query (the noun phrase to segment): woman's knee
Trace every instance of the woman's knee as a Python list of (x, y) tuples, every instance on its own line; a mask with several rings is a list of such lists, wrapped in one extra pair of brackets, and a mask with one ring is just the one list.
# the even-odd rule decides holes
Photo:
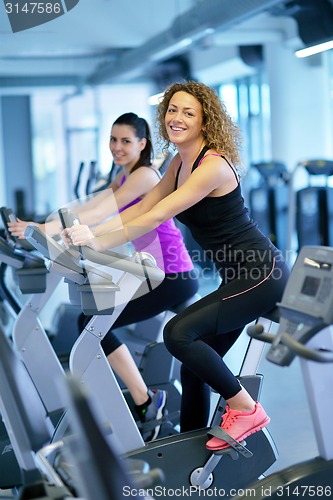
[(168, 322), (165, 326), (163, 332), (164, 343), (171, 354), (175, 355), (182, 346), (186, 342), (184, 338), (184, 330), (181, 325), (181, 322), (177, 321), (177, 316)]
[(107, 356), (113, 352), (119, 347), (123, 344), (122, 343), (114, 333), (110, 330), (104, 338), (101, 343), (102, 348), (104, 351), (106, 356)]

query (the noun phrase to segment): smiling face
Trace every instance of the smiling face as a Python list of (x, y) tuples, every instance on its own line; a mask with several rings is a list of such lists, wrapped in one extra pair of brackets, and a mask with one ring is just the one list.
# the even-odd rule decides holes
[(203, 118), (202, 107), (199, 101), (195, 97), (188, 93), (183, 91), (176, 92), (171, 98), (165, 116), (165, 124), (167, 132), (171, 142), (173, 142), (177, 147), (182, 144), (193, 142), (202, 141), (203, 137)]
[(121, 125), (117, 124), (112, 127), (110, 138), (110, 150), (116, 165), (121, 166), (130, 170), (139, 160), (141, 151), (143, 150), (146, 144), (146, 138), (139, 139), (135, 134), (133, 127), (126, 125)]

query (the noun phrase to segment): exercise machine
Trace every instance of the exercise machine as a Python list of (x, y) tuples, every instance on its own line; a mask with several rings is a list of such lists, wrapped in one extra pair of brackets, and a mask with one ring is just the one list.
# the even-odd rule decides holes
[(91, 194), (94, 183), (95, 185), (97, 174), (97, 161), (90, 161), (86, 175), (84, 190), (84, 192), (80, 193), (80, 189), (83, 182), (83, 177), (85, 169), (85, 162), (81, 161), (79, 166), (76, 181), (74, 187), (74, 194), (79, 201), (81, 197), (86, 196)]
[[(163, 390), (168, 390), (168, 396), (167, 410), (173, 415), (172, 420), (175, 424), (172, 429), (176, 427), (176, 413), (178, 413), (177, 419), (179, 422), (179, 414), (181, 391), (179, 380), (179, 363), (167, 351), (162, 340), (163, 327), (173, 316), (187, 307), (200, 298), (198, 294), (170, 309), (150, 319), (134, 325), (118, 329), (117, 334), (121, 341), (126, 344), (146, 383), (150, 387)], [(53, 347), (63, 365), (67, 368), (69, 353), (76, 339), (80, 335), (78, 318), (81, 313), (81, 307), (72, 303), (61, 303), (57, 308), (53, 317), (52, 323), (47, 332)], [(26, 248), (36, 250), (27, 241), (15, 238), (7, 229), (6, 233), (9, 241), (16, 248), (22, 245)], [(2, 219), (6, 230), (8, 221), (17, 219), (11, 209), (2, 207), (1, 212)], [(118, 382), (125, 393), (129, 404), (134, 413), (134, 403), (120, 378)], [(31, 283), (38, 279), (34, 270), (34, 276), (31, 276)], [(60, 215), (68, 209), (60, 209)]]
[[(199, 299), (199, 294), (195, 294), (194, 296), (156, 316), (135, 325), (134, 330), (127, 328), (119, 329), (116, 333), (119, 338), (129, 349), (147, 386), (157, 389), (166, 390), (168, 394), (166, 413), (168, 411), (168, 425), (163, 425), (160, 434), (162, 436), (174, 433), (179, 423), (179, 414), (181, 394), (181, 388), (179, 380), (180, 376), (180, 365), (167, 350), (164, 344), (162, 335), (164, 325), (178, 312), (184, 309)], [(59, 215), (63, 228), (68, 227), (74, 223), (78, 218), (75, 214), (66, 208), (59, 209)], [(116, 377), (118, 382), (124, 393), (133, 415), (136, 415), (134, 402), (129, 392), (120, 379)], [(121, 279), (121, 273), (117, 276), (114, 268), (113, 273), (113, 280)], [(89, 316), (90, 308), (82, 309)], [(108, 325), (108, 319), (103, 325), (103, 329)], [(144, 255), (144, 251), (136, 254), (140, 259), (140, 254)], [(138, 420), (137, 425), (142, 429), (142, 425)], [(82, 300), (76, 302), (82, 305)], [(149, 288), (152, 284), (148, 284), (147, 293)], [(107, 331), (105, 331), (102, 338), (106, 335)], [(116, 321), (113, 318), (112, 324)], [(94, 306), (91, 311), (95, 311)], [(146, 427), (150, 425), (145, 424)]]
[[(10, 298), (15, 315), (12, 331), (10, 336), (21, 357), (38, 393), (45, 410), (54, 427), (63, 413), (63, 403), (53, 385), (55, 380), (64, 374), (64, 370), (54, 350), (39, 318), (40, 314), (60, 282), (64, 278), (54, 273), (50, 273), (44, 258), (29, 251), (15, 247), (6, 240), (0, 239), (0, 258), (2, 269), (6, 266), (12, 268), (18, 279), (18, 284), (23, 294), (28, 294), (28, 299), (25, 304), (20, 304), (9, 294), (5, 299)], [(5, 489), (20, 485), (21, 473), (7, 432), (2, 427), (0, 441), (0, 488)], [(8, 289), (3, 289), (8, 295)]]
[[(0, 410), (9, 433), (20, 465), (21, 483), (11, 495), (0, 494), (2, 499), (68, 500), (82, 496), (85, 500), (107, 500), (118, 499), (123, 487), (130, 488), (150, 486), (163, 477), (160, 470), (149, 471), (149, 465), (141, 461), (121, 461), (115, 450), (105, 438), (103, 429), (98, 426), (95, 415), (96, 409), (91, 408), (85, 396), (81, 383), (69, 375), (58, 385), (66, 406), (71, 414), (71, 433), (60, 442), (48, 444), (52, 438), (50, 423), (43, 405), (18, 352), (13, 347), (0, 326), (0, 374), (2, 383), (0, 387)], [(140, 495), (130, 495), (136, 498)]]
[[(105, 438), (105, 431), (99, 424), (89, 398), (80, 381), (69, 373), (62, 389), (62, 393), (66, 402), (66, 406), (71, 414), (71, 425), (72, 433), (70, 438), (67, 442), (73, 465), (77, 470), (76, 489), (85, 500), (118, 500), (131, 491), (131, 497), (152, 500), (151, 496), (142, 494), (145, 490), (163, 482), (163, 473), (160, 469), (149, 470), (148, 464), (138, 460), (122, 460), (119, 456), (118, 450)], [(135, 490), (139, 493), (134, 494)]]
[[(41, 451), (45, 445), (49, 445), (52, 437), (52, 426), (48, 419), (44, 406), (18, 353), (14, 348), (0, 327), (0, 376), (1, 380), (0, 393), (0, 411), (19, 465), (20, 480), (10, 487), (15, 487), (19, 499), (37, 499), (44, 500), (48, 499), (63, 500), (72, 496), (70, 492), (55, 471), (45, 460)], [(6, 479), (5, 475), (10, 473), (9, 469), (1, 464), (0, 474), (2, 481)], [(12, 494), (9, 498), (15, 498)]]
[[(11, 267), (9, 264), (0, 257), (0, 290), (1, 312), (1, 324), (5, 331), (10, 335), (12, 325), (14, 320), (21, 309), (21, 304), (11, 286), (8, 282), (9, 280), (8, 271)], [(4, 255), (11, 261), (12, 250), (9, 246), (7, 240), (0, 236), (0, 256)]]
[[(113, 274), (105, 271), (103, 267), (92, 269), (91, 263), (85, 262), (83, 267), (79, 266), (80, 262), (77, 257), (77, 252), (73, 254), (67, 251), (54, 240), (49, 237), (35, 226), (30, 226), (28, 229), (35, 235), (34, 243), (36, 247), (51, 263), (52, 274), (57, 273), (64, 277), (69, 286), (69, 299), (76, 305), (80, 304), (85, 315), (92, 316), (97, 310), (101, 325), (97, 325), (99, 342), (101, 341), (125, 306), (132, 295), (131, 290), (135, 293), (142, 280), (146, 280), (145, 270), (140, 263), (141, 254), (133, 254), (136, 261), (126, 260), (121, 255), (121, 261), (125, 262), (128, 270), (127, 277), (128, 282), (123, 285), (124, 289), (118, 309), (118, 315), (114, 314), (114, 299), (115, 293), (119, 288), (118, 281), (122, 282), (124, 273), (119, 274), (118, 263), (119, 255), (113, 253)], [(174, 428), (179, 424), (179, 413), (180, 395), (178, 391), (179, 382), (170, 378), (172, 374), (170, 369), (167, 374), (169, 378), (164, 379), (164, 387), (169, 391), (171, 402), (173, 398), (173, 392), (177, 392), (178, 406), (176, 410), (168, 406), (170, 412), (161, 420), (161, 432), (168, 434), (176, 432)], [(96, 318), (93, 317), (86, 327), (81, 335), (87, 330), (94, 331), (93, 325)], [(138, 424), (142, 431), (149, 430), (151, 426), (155, 427), (154, 422), (148, 424)], [(77, 343), (75, 343), (71, 352), (69, 364), (71, 366), (73, 354), (76, 348)], [(158, 269), (157, 275), (159, 283), (164, 273)], [(169, 360), (164, 364), (162, 358), (160, 362), (161, 368), (169, 366)], [(134, 277), (131, 271), (139, 273), (139, 278)], [(89, 284), (89, 280), (93, 281), (93, 293)], [(111, 371), (101, 346), (100, 348), (108, 366)], [(115, 274), (119, 277), (113, 282)], [(76, 292), (78, 287), (81, 293)], [(168, 354), (168, 359), (172, 357)], [(86, 359), (86, 353), (83, 358)], [(101, 399), (110, 399), (105, 397)], [(61, 430), (60, 434), (65, 431)], [(93, 301), (97, 300), (97, 304)]]
[[(280, 324), (276, 335), (268, 334), (261, 326), (252, 326), (248, 328), (249, 336), (270, 344), (266, 359), (282, 367), (288, 367), (297, 355), (300, 359), (301, 367), (319, 454), (314, 458), (276, 472), (249, 486), (248, 491), (252, 498), (258, 499), (269, 498), (286, 498), (297, 497), (308, 498), (331, 497), (333, 489), (333, 433), (331, 417), (333, 406), (332, 390), (333, 380), (333, 334), (331, 328), (333, 324), (333, 248), (320, 246), (304, 246), (299, 253), (281, 301), (278, 305), (280, 310)], [(239, 500), (248, 496), (244, 495), (236, 498)]]
[[(53, 351), (50, 347), (50, 343), (42, 344), (41, 328), (37, 320), (37, 314), (41, 307), (41, 302), (35, 303), (31, 300), (28, 305), (28, 316), (24, 329), (16, 329), (25, 335), (20, 345), (17, 341), (17, 337), (14, 332), (13, 338), (19, 346), (18, 351), (24, 361), (24, 370), (27, 366), (35, 379), (39, 378), (40, 385), (36, 391), (36, 380), (33, 381), (35, 392), (39, 396), (45, 415), (48, 421), (49, 440), (54, 431), (54, 427), (51, 435), (50, 428), (53, 424), (47, 411), (48, 404), (55, 405), (59, 398), (59, 394), (55, 391), (54, 382), (64, 377), (64, 373)], [(67, 278), (70, 282), (71, 274), (75, 275), (75, 284), (83, 284), (85, 279), (85, 270), (75, 264), (75, 254), (70, 254), (70, 268), (66, 267), (67, 261), (62, 247), (55, 245), (57, 254), (52, 256), (58, 263), (52, 262), (53, 268), (62, 267), (62, 273), (50, 272), (50, 267), (44, 276), (49, 277), (56, 276), (57, 280)], [(20, 424), (15, 417), (15, 413), (9, 403), (10, 418), (4, 412), (6, 424), (9, 429), (9, 434), (15, 442), (13, 448), (18, 459), (20, 467), (22, 467), (21, 455), (25, 455), (25, 450), (31, 448), (26, 445), (26, 439), (20, 432)], [(19, 470), (20, 478), (8, 478), (8, 467), (13, 464), (8, 463), (7, 457), (3, 457), (6, 462), (1, 464), (1, 474), (5, 475), (4, 479), (7, 483), (5, 487), (20, 486), (22, 470)], [(15, 265), (18, 269), (22, 267), (23, 256), (19, 258), (8, 243), (5, 248), (8, 253), (8, 263)], [(46, 292), (39, 295), (39, 300), (47, 302), (47, 286), (45, 285), (39, 292)], [(139, 271), (145, 280), (146, 274), (142, 270), (142, 266), (134, 263), (130, 268)], [(97, 270), (95, 274), (103, 278), (105, 274), (102, 270)], [(11, 428), (17, 424), (19, 429), (17, 434)], [(29, 394), (31, 384), (31, 379), (26, 388)], [(23, 463), (25, 470), (34, 464), (27, 465)], [(15, 394), (15, 390), (9, 390), (9, 394)], [(40, 261), (44, 263), (44, 259), (35, 257)], [(45, 444), (46, 439), (42, 443), (39, 439), (38, 444)], [(33, 280), (26, 281), (32, 286)], [(46, 396), (46, 401), (42, 400), (42, 395)], [(20, 375), (24, 372), (20, 367)], [(36, 451), (36, 445), (31, 449)], [(58, 403), (61, 408), (63, 403)], [(31, 317), (34, 326), (31, 325)], [(158, 271), (159, 277), (162, 272)], [(8, 352), (5, 347), (4, 353)], [(37, 417), (36, 423), (40, 422)], [(68, 420), (66, 426), (68, 431)], [(44, 385), (46, 392), (43, 391)], [(30, 288), (30, 292), (34, 291)]]
[[(152, 469), (156, 467), (163, 469), (167, 486), (173, 489), (183, 489), (195, 497), (200, 497), (200, 489), (211, 489), (223, 490), (225, 498), (230, 498), (234, 489), (245, 486), (259, 477), (276, 461), (277, 453), (274, 442), (266, 428), (254, 434), (247, 439), (247, 443), (238, 443), (231, 439), (231, 447), (213, 454), (206, 449), (207, 429), (166, 437), (147, 444), (143, 441), (115, 377), (101, 347), (101, 341), (110, 327), (110, 322), (106, 324), (104, 311), (116, 319), (143, 279), (152, 277), (154, 282), (163, 278), (150, 261), (138, 266), (128, 258), (113, 252), (98, 253), (87, 247), (82, 247), (80, 265), (86, 269), (90, 282), (76, 288), (77, 299), (90, 314), (95, 314), (73, 347), (70, 358), (70, 370), (87, 387), (93, 402), (104, 417), (102, 424), (111, 426), (113, 432), (111, 436), (123, 456), (139, 459), (149, 464)], [(247, 352), (241, 381), (255, 399), (259, 398), (262, 376), (252, 373), (250, 369), (256, 368), (262, 353), (261, 342), (253, 342)], [(55, 261), (59, 250), (56, 243), (36, 227), (31, 226), (26, 229), (25, 236), (42, 254)], [(112, 282), (112, 268), (122, 269), (123, 275), (116, 285)], [(94, 273), (99, 273), (104, 270), (103, 281), (94, 279)], [(71, 254), (62, 249), (62, 258), (73, 258)], [(219, 409), (224, 407), (225, 403), (221, 399), (218, 404)]]
[[(333, 206), (333, 189), (329, 184), (329, 180), (333, 173), (333, 160), (327, 160), (315, 159), (313, 160), (303, 161), (298, 163), (291, 175), (290, 184), (290, 188), (288, 232), (288, 242), (287, 249), (291, 251), (295, 245), (298, 250), (305, 245), (314, 245), (331, 246), (333, 243), (333, 228), (332, 224)], [(301, 173), (306, 179), (306, 186), (300, 189), (299, 186), (302, 178)]]
[[(47, 276), (43, 276), (46, 271), (44, 260), (31, 254), (31, 258), (41, 262), (41, 269), (36, 266), (32, 269), (22, 266), (21, 260), (17, 261), (20, 269), (16, 269), (16, 273), (23, 274), (20, 286), (24, 293), (37, 293), (26, 304), (16, 320), (13, 331), (14, 342), (18, 349), (22, 351), (24, 361), (42, 397), (49, 412), (56, 411), (57, 418), (61, 407), (57, 397), (50, 387), (60, 370), (58, 363), (50, 346), (39, 318), (42, 311), (60, 282), (65, 277), (71, 281), (67, 268), (59, 264), (59, 258), (56, 265), (48, 265)], [(178, 431), (180, 401), (181, 395), (180, 383), (175, 377), (174, 368), (175, 360), (167, 351), (163, 343), (157, 341), (156, 332), (154, 341), (148, 341), (147, 332), (143, 338), (133, 335), (128, 335), (135, 347), (136, 354), (140, 353), (140, 360), (139, 369), (148, 386), (168, 390), (168, 396), (167, 409), (168, 415), (163, 424), (160, 435), (168, 435)], [(75, 337), (68, 335), (71, 347), (77, 337), (75, 326), (66, 313), (69, 325), (64, 324), (64, 329), (59, 329), (59, 334), (55, 339), (66, 337), (68, 329), (73, 329)], [(73, 285), (82, 283), (84, 271), (77, 266), (73, 274), (77, 279)], [(133, 414), (136, 415), (133, 401), (129, 392), (122, 386), (128, 403)], [(17, 241), (7, 244), (9, 255), (18, 254)], [(153, 318), (153, 326), (157, 325), (161, 329), (161, 318)], [(81, 309), (81, 305), (69, 304), (76, 311)], [(165, 322), (170, 311), (161, 315)], [(38, 363), (36, 361), (36, 352), (41, 353)], [(21, 255), (24, 251), (29, 259), (31, 253), (21, 250)], [(110, 320), (106, 318), (106, 326)], [(52, 346), (56, 347), (53, 339)], [(184, 303), (178, 306), (185, 307)], [(38, 288), (42, 283), (42, 289)], [(41, 277), (37, 273), (42, 273)], [(40, 335), (36, 335), (37, 330)]]
[[(85, 199), (88, 196), (99, 192), (105, 189), (111, 183), (115, 170), (115, 166), (113, 162), (108, 173), (104, 177), (97, 167), (97, 162), (93, 160), (89, 162), (88, 170), (85, 175), (86, 179), (83, 179), (85, 172), (85, 162), (80, 162), (77, 176), (74, 187), (74, 193), (77, 200)], [(84, 187), (83, 192), (81, 192), (82, 186), (85, 183)]]
[(281, 251), (285, 252), (286, 248), (286, 231), (288, 216), (289, 192), (289, 174), (286, 165), (281, 162), (272, 161), (270, 162), (253, 163), (250, 167), (260, 173), (260, 179), (257, 186), (252, 188), (249, 193), (249, 204), (251, 216), (258, 225), (260, 230), (271, 239), (271, 240)]
[[(78, 322), (78, 318), (81, 311), (78, 307), (75, 307), (67, 302), (62, 302), (57, 307), (53, 315), (52, 322), (47, 332), (54, 349), (63, 365), (67, 367), (69, 353), (75, 341), (79, 334)], [(26, 263), (21, 270), (15, 270), (15, 276), (18, 280), (21, 292), (26, 295), (30, 293), (39, 293), (38, 286), (38, 282), (45, 286), (43, 274), (45, 273), (45, 262), (38, 266), (28, 265), (29, 255), (27, 252), (32, 252), (31, 261), (34, 259), (35, 248), (24, 239), (15, 238), (8, 229), (7, 223), (11, 221), (16, 221), (16, 217), (11, 208), (2, 207), (0, 210), (1, 219), (4, 226), (7, 241), (13, 248), (16, 254), (21, 250), (22, 252), (26, 251), (25, 256)], [(35, 261), (40, 260), (40, 257), (35, 256)], [(29, 271), (28, 267), (33, 268)], [(39, 277), (38, 273), (42, 274)], [(41, 292), (45, 291), (42, 288)], [(30, 285), (31, 291), (29, 289)]]
[[(18, 348), (14, 351), (1, 330), (1, 367), (0, 410), (3, 417), (1, 432), (0, 489), (15, 488), (20, 494), (20, 498), (66, 498), (70, 496), (62, 480), (49, 464), (51, 459), (72, 488), (76, 487), (75, 480), (71, 476), (73, 467), (67, 461), (67, 457), (59, 456), (59, 444), (54, 443), (54, 427), (57, 420), (64, 414), (63, 401), (55, 387), (54, 382), (65, 378), (63, 371), (38, 320), (38, 313), (48, 299), (52, 282), (55, 286), (65, 272), (54, 281), (50, 280), (57, 273), (52, 273), (48, 270), (41, 274), (45, 278), (35, 280), (33, 274), (21, 278), (21, 287), (31, 293), (35, 291), (37, 295), (32, 295), (25, 308), (15, 310), (19, 317), (13, 336)], [(34, 269), (45, 269), (45, 262), (43, 258), (21, 249), (16, 248), (7, 241), (0, 239), (0, 259), (3, 265), (10, 266), (20, 272), (25, 266), (30, 271)], [(38, 449), (46, 444), (46, 448)], [(52, 439), (52, 445), (47, 445)], [(43, 480), (46, 474), (47, 481)], [(73, 268), (77, 272), (78, 268)]]
[[(314, 160), (302, 162), (298, 165), (307, 171), (309, 186), (296, 192), (296, 226), (299, 249), (304, 245), (318, 245), (331, 246), (333, 243), (333, 229), (331, 220), (333, 212), (333, 190), (328, 184), (328, 179), (333, 173), (333, 161), (323, 160)], [(324, 177), (324, 185), (315, 186), (311, 182), (314, 177)]]
[[(19, 269), (23, 266), (25, 258), (20, 252), (14, 254), (12, 246), (4, 239), (0, 237), (0, 251), (1, 273), (1, 291), (3, 300), (8, 306), (14, 319), (19, 314), (21, 307), (16, 298), (8, 287), (5, 278), (6, 272), (9, 266)], [(2, 419), (0, 425), (0, 488), (6, 489), (20, 483), (21, 477), (16, 457), (6, 429)]]

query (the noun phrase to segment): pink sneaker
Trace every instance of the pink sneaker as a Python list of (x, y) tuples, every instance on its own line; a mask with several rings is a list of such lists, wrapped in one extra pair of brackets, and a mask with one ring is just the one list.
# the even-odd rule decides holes
[[(243, 412), (238, 410), (233, 410), (228, 405), (222, 419), (221, 428), (227, 432), (231, 437), (240, 442), (250, 435), (260, 430), (270, 422), (270, 418), (268, 417), (260, 403), (256, 402), (255, 408), (252, 413)], [(213, 451), (220, 450), (230, 446), (226, 441), (213, 437), (206, 443), (206, 448)]]

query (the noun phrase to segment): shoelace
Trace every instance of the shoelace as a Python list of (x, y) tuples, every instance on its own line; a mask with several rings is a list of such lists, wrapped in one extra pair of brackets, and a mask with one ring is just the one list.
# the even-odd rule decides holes
[(229, 428), (235, 422), (237, 418), (237, 415), (233, 414), (230, 408), (228, 407), (227, 406), (226, 411), (222, 418), (221, 428), (222, 428), (225, 430)]

